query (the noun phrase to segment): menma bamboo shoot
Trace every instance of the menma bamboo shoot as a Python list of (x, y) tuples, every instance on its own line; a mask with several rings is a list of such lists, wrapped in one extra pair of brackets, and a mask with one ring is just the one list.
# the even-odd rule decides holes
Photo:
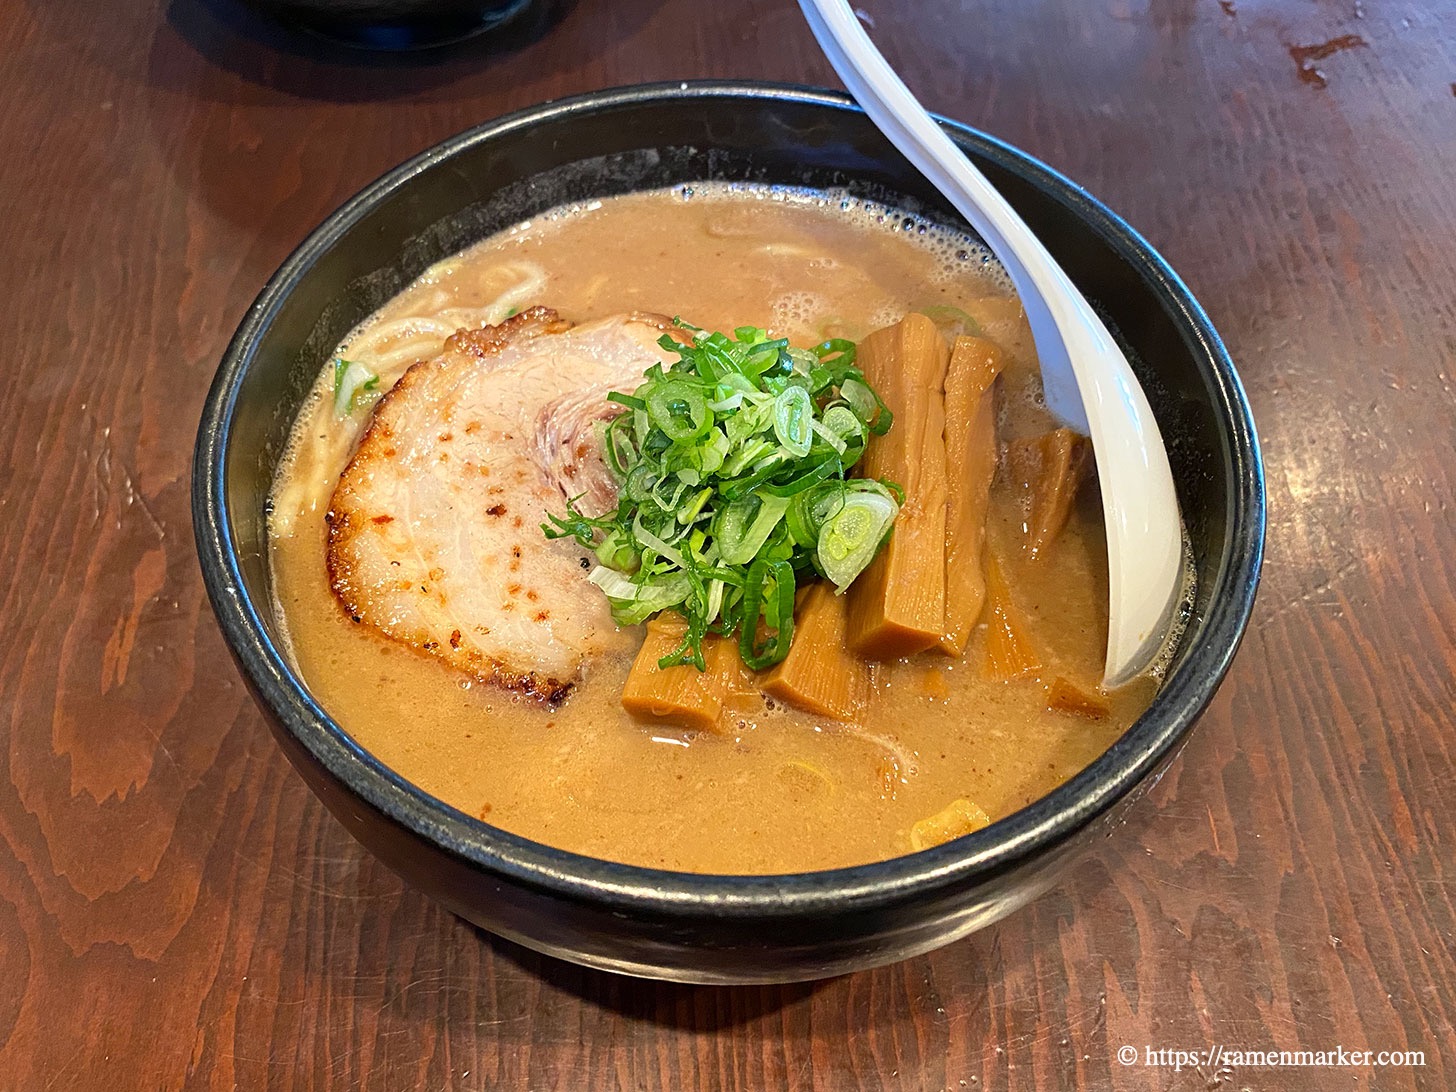
[(1065, 427), (1036, 436), (1012, 441), (1008, 447), (1008, 468), (1012, 483), (1020, 489), (1025, 517), (1027, 551), (1033, 559), (1041, 558), (1066, 524), (1078, 489), (1086, 473), (1090, 453), (1087, 439)]
[(1064, 676), (1057, 676), (1047, 688), (1047, 707), (1054, 711), (1096, 719), (1109, 716), (1111, 706), (1106, 696), (1097, 689), (1085, 686)]
[(983, 556), (990, 491), (997, 464), (994, 393), (993, 384), (1005, 364), (1001, 349), (984, 338), (962, 336), (955, 340), (945, 379), (944, 431), (948, 481), (955, 485), (948, 491), (945, 564), (945, 625), (939, 648), (955, 657), (962, 654), (982, 612), (986, 591)]
[(985, 609), (987, 628), (985, 647), (987, 675), (992, 679), (1004, 681), (1025, 676), (1041, 669), (1043, 665), (1031, 638), (1027, 621), (1013, 598), (999, 562), (993, 553), (988, 552), (986, 559), (986, 579), (987, 591)]
[(706, 670), (700, 671), (693, 663), (660, 668), (657, 662), (681, 647), (686, 628), (686, 620), (673, 612), (664, 612), (646, 623), (646, 637), (627, 679), (621, 698), (623, 707), (637, 719), (661, 722), (692, 730), (711, 731), (717, 728), (725, 697), (736, 682), (742, 670), (735, 642), (712, 634), (704, 638), (703, 647)]
[(905, 490), (905, 500), (888, 544), (849, 589), (849, 643), (860, 655), (873, 659), (892, 659), (920, 652), (937, 644), (943, 635), (945, 616), (946, 468), (944, 436), (944, 385), (949, 352), (934, 321), (914, 312), (895, 325), (873, 332), (859, 343), (857, 363), (895, 416), (891, 430), (870, 443), (860, 467), (863, 476), (892, 480)]
[(870, 681), (868, 665), (848, 649), (845, 639), (848, 620), (846, 596), (836, 595), (829, 583), (819, 582), (802, 591), (796, 606), (794, 638), (786, 658), (767, 672), (760, 684), (764, 693), (812, 713), (842, 720), (853, 720), (861, 713), (869, 697)]

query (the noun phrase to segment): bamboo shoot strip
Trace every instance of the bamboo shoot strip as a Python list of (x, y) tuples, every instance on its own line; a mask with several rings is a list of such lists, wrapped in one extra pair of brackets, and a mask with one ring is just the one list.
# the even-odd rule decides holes
[(1043, 664), (1030, 638), (1026, 620), (1013, 599), (1000, 565), (993, 553), (988, 552), (986, 559), (986, 578), (987, 590), (985, 612), (987, 627), (985, 650), (987, 674), (990, 678), (1003, 681), (1021, 677), (1041, 669)]
[(983, 557), (990, 489), (997, 465), (996, 418), (993, 384), (1005, 364), (1001, 348), (986, 339), (962, 336), (955, 340), (945, 380), (945, 443), (948, 481), (956, 483), (948, 493), (945, 565), (945, 625), (939, 649), (954, 656), (961, 656), (983, 609), (986, 591)]
[(1027, 532), (1025, 542), (1028, 553), (1034, 559), (1042, 557), (1066, 524), (1078, 489), (1088, 469), (1089, 444), (1085, 438), (1065, 427), (1038, 436), (1012, 441), (1008, 448), (1008, 466), (1013, 484), (1020, 489)]
[(629, 714), (641, 720), (661, 722), (692, 730), (712, 731), (717, 728), (725, 697), (737, 681), (741, 668), (733, 640), (710, 634), (703, 641), (705, 670), (699, 671), (692, 662), (661, 668), (658, 661), (672, 654), (682, 646), (688, 626), (679, 614), (664, 613), (646, 622), (646, 640), (632, 667), (622, 693), (622, 704)]
[(867, 447), (860, 474), (901, 483), (906, 497), (889, 542), (849, 590), (849, 642), (856, 652), (870, 659), (892, 659), (920, 652), (938, 643), (944, 633), (945, 591), (946, 467), (944, 437), (944, 385), (949, 351), (934, 322), (914, 312), (897, 324), (872, 333), (859, 344), (857, 363), (895, 416), (895, 428)]
[(1048, 687), (1048, 706), (1050, 710), (1097, 719), (1107, 716), (1110, 712), (1110, 704), (1106, 697), (1096, 689), (1084, 686), (1064, 676), (1057, 676)]
[(764, 676), (761, 686), (765, 693), (810, 712), (843, 720), (853, 720), (861, 713), (869, 697), (870, 681), (868, 665), (848, 649), (845, 639), (848, 620), (846, 599), (835, 594), (827, 583), (817, 583), (802, 592), (796, 610), (796, 637), (787, 656)]

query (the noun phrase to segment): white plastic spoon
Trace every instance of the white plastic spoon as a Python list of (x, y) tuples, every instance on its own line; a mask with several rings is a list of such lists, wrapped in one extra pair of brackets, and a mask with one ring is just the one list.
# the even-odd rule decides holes
[(1165, 446), (1145, 395), (1120, 349), (1085, 299), (1018, 215), (932, 119), (877, 50), (845, 0), (799, 0), (805, 16), (831, 64), (872, 121), (969, 222), (1007, 269), (1027, 314), (1040, 361), (1047, 405), (1065, 424), (1091, 438), (1098, 471), (1108, 544), (1110, 596), (1105, 685), (1120, 685), (1147, 667), (1162, 645), (1182, 583), (1183, 557), (1181, 523)]

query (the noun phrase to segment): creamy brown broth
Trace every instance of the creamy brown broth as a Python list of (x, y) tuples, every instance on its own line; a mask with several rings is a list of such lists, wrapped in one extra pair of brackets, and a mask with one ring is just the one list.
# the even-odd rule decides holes
[[(1076, 510), (1048, 556), (1033, 562), (1020, 555), (1021, 515), (1006, 481), (993, 488), (989, 533), (1049, 668), (1037, 677), (994, 683), (983, 672), (981, 633), (960, 662), (932, 653), (875, 668), (874, 695), (862, 724), (845, 725), (758, 700), (734, 712), (725, 735), (697, 735), (635, 722), (618, 705), (631, 657), (594, 661), (576, 691), (556, 709), (462, 676), (429, 656), (390, 641), (347, 618), (327, 584), (324, 512), (364, 421), (337, 422), (331, 413), (331, 367), (302, 412), (275, 489), (270, 561), (292, 656), (313, 694), (363, 747), (429, 793), (497, 826), (564, 849), (634, 864), (690, 871), (760, 873), (812, 870), (872, 861), (908, 852), (911, 824), (964, 797), (999, 819), (1046, 793), (1098, 757), (1148, 704), (1155, 684), (1145, 679), (1111, 695), (1112, 715), (1096, 720), (1047, 710), (1044, 682), (1057, 673), (1090, 685), (1100, 676), (1106, 628), (1106, 564), (1096, 489), (1082, 489)], [(962, 237), (926, 230), (919, 222), (847, 199), (762, 188), (698, 187), (594, 202), (519, 225), (434, 268), (346, 341), (339, 351), (380, 371), (387, 386), (414, 360), (433, 356), (454, 327), (500, 320), (510, 308), (544, 302), (575, 322), (635, 309), (675, 314), (714, 330), (758, 323), (807, 345), (827, 335), (857, 337), (925, 305), (951, 305), (966, 310), (1012, 358), (1001, 382), (999, 430), (1003, 439), (1055, 427), (1041, 404), (1030, 337), (1019, 306), (978, 249)]]

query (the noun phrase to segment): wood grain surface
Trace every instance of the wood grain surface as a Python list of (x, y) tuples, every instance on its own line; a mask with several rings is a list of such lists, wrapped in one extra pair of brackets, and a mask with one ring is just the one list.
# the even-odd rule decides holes
[[(460, 128), (551, 96), (644, 80), (733, 76), (834, 83), (790, 0), (576, 0), (545, 31), (408, 59), (350, 54), (277, 29), (224, 0), (13, 0), (0, 6), (0, 931), (0, 1090), (129, 1089), (1447, 1089), (1456, 1087), (1456, 496), (1456, 4), (1440, 0), (861, 0), (879, 42), (933, 108), (993, 132), (1060, 167), (1128, 217), (1192, 284), (1226, 339), (1248, 385), (1268, 458), (1271, 520), (1261, 603), (1234, 671), (1178, 762), (1122, 828), (1051, 893), (999, 925), (933, 955), (871, 973), (784, 988), (693, 988), (624, 980), (546, 959), (473, 930), (401, 885), (329, 818), (280, 756), (236, 674), (205, 602), (189, 532), (188, 460), (200, 403), (227, 338), (270, 271), (329, 210), (389, 166)], [(1424, 1066), (1280, 1069), (1148, 1066), (1144, 1050), (1218, 1047), (1424, 1051)]]

